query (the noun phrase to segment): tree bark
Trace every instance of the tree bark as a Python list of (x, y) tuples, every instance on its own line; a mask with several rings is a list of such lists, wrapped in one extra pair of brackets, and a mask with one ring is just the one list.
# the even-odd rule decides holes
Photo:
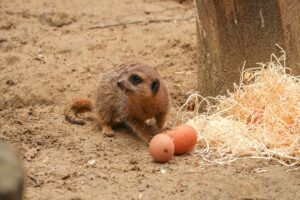
[(226, 93), (227, 89), (231, 90), (234, 82), (238, 83), (243, 64), (246, 60), (246, 68), (255, 66), (256, 63), (269, 61), (272, 53), (280, 55), (279, 50), (276, 46), (276, 43), (286, 50), (288, 59), (287, 61), (288, 65), (296, 75), (300, 73), (300, 1), (288, 0), (195, 0), (197, 9), (198, 55), (198, 90), (205, 96), (213, 96)]

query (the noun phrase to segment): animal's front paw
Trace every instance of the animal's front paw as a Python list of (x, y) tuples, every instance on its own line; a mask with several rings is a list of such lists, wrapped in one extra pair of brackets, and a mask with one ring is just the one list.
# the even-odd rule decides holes
[(106, 137), (115, 137), (115, 132), (110, 128), (109, 127), (105, 127), (105, 129), (104, 127), (102, 131), (103, 133)]

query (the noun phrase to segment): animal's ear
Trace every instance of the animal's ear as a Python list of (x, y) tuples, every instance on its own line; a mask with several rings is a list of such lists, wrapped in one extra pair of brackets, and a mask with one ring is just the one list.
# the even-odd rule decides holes
[(151, 84), (151, 89), (153, 96), (156, 95), (159, 89), (160, 85), (160, 81), (156, 79), (157, 80), (154, 80)]

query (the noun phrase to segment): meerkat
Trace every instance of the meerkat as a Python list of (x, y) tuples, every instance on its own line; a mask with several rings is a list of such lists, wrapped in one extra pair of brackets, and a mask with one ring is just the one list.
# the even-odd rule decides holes
[[(131, 128), (140, 138), (146, 141), (149, 141), (152, 135), (157, 133), (163, 130), (169, 110), (170, 105), (168, 92), (165, 84), (158, 72), (156, 70), (149, 66), (141, 64), (124, 64), (116, 68), (102, 74), (99, 80), (95, 98), (95, 105), (94, 107), (97, 114), (98, 121), (104, 134), (108, 136), (114, 135), (113, 127), (115, 127), (121, 124)], [(86, 100), (77, 99), (72, 106), (73, 111), (84, 110), (88, 110), (93, 106)], [(150, 119), (154, 118), (156, 122), (156, 128), (154, 132), (152, 128), (147, 125), (146, 120)], [(73, 123), (82, 125), (83, 121), (74, 119), (65, 114), (67, 120)], [(82, 109), (82, 107), (87, 107), (87, 109)]]
[(143, 139), (147, 141), (150, 139), (151, 131), (146, 122), (147, 119), (155, 118), (156, 124), (158, 131), (162, 130), (165, 124), (169, 110), (169, 95), (166, 86), (158, 72), (149, 66), (141, 64), (124, 64), (115, 69), (103, 74), (100, 79), (96, 94), (96, 102), (95, 106), (104, 134), (113, 134), (112, 126), (124, 123), (128, 126)]

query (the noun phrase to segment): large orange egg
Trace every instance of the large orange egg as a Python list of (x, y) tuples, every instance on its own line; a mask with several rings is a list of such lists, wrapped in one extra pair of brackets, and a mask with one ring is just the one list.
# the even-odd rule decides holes
[(156, 162), (163, 163), (167, 162), (172, 159), (172, 158), (174, 154), (174, 146), (172, 138), (169, 135), (161, 133), (162, 134), (158, 134), (153, 137), (150, 143), (150, 152), (153, 158)]
[(168, 131), (167, 132), (168, 136), (169, 134), (173, 140), (175, 148), (175, 155), (179, 155), (187, 153), (193, 150), (197, 142), (197, 134), (193, 127), (192, 127), (189, 125), (183, 124), (185, 125), (181, 125), (172, 130)]

